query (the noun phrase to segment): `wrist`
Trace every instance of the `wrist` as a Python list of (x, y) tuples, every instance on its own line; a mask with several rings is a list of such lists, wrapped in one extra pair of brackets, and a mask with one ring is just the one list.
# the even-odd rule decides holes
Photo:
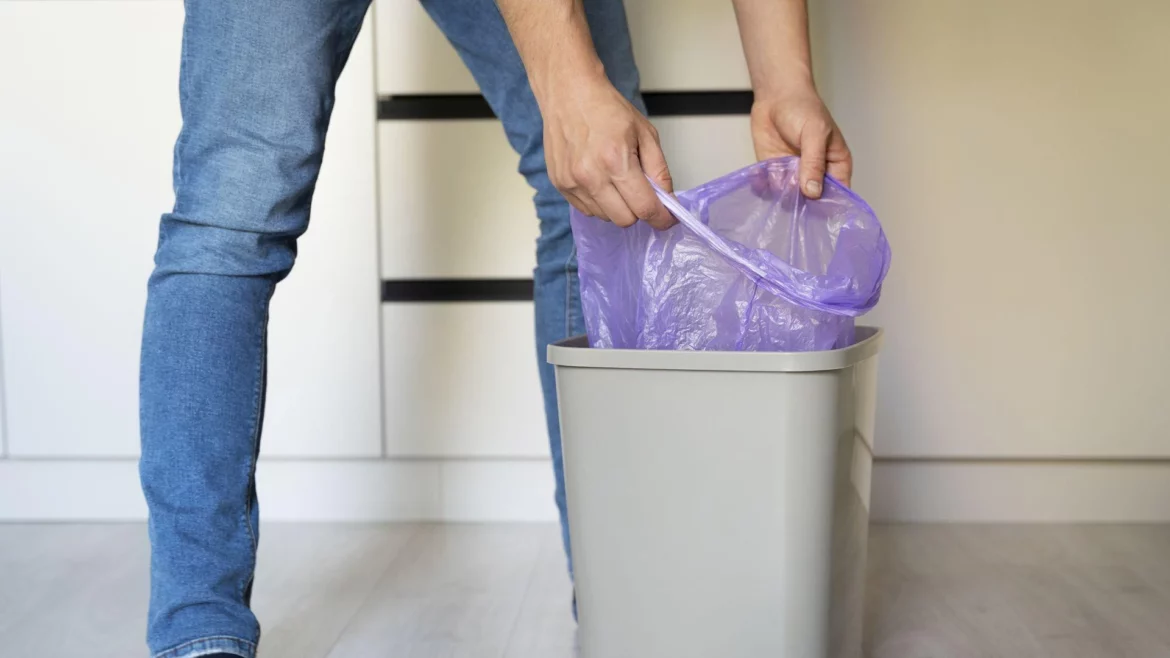
[(755, 102), (769, 102), (801, 97), (814, 96), (819, 97), (811, 72), (786, 75), (783, 79), (754, 82), (753, 87)]
[(601, 86), (610, 84), (601, 61), (591, 50), (587, 52), (569, 53), (563, 52), (546, 58), (529, 73), (530, 83), (538, 104), (542, 108), (547, 108), (591, 92)]

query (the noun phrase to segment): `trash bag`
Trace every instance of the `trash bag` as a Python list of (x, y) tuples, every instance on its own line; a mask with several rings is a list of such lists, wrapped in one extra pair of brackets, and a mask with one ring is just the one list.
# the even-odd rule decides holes
[(659, 233), (643, 222), (624, 229), (573, 210), (571, 220), (578, 257), (582, 307), (592, 348), (747, 351), (812, 351), (846, 347), (853, 342), (854, 318), (875, 307), (891, 260), (890, 247), (875, 214), (859, 196), (828, 176), (820, 200), (807, 199), (800, 193), (797, 158), (789, 157), (758, 163), (672, 197), (656, 189), (664, 205), (680, 220), (677, 226)]

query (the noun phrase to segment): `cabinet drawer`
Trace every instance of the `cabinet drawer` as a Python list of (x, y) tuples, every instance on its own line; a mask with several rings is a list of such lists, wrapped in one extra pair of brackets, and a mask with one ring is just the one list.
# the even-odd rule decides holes
[(548, 454), (545, 424), (534, 343), (533, 310), (531, 302), (502, 303), (388, 304), (383, 307), (386, 451), (390, 456), (501, 457), (540, 457)]

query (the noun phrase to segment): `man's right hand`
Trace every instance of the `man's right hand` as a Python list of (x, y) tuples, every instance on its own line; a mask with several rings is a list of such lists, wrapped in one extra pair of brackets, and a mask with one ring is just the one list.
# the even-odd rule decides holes
[(656, 130), (648, 120), (605, 79), (592, 81), (568, 80), (544, 102), (544, 126), (546, 162), (551, 180), (575, 208), (626, 228), (640, 219), (658, 229), (670, 228), (677, 221), (662, 204), (647, 180), (647, 175), (660, 187), (668, 192), (673, 191), (671, 179)]
[(610, 84), (591, 40), (582, 0), (496, 0), (526, 67), (544, 122), (544, 142), (546, 161), (551, 181), (576, 209), (627, 228), (640, 219), (659, 229), (670, 227), (676, 222), (657, 197), (646, 176), (668, 192), (674, 191), (655, 127)]

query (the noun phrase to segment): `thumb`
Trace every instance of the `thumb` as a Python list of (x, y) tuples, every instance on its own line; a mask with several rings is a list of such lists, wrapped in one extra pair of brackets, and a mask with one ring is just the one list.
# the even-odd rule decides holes
[(648, 123), (644, 129), (639, 131), (639, 143), (638, 150), (640, 164), (644, 173), (662, 189), (668, 193), (673, 193), (673, 182), (661, 147), (656, 129)]
[(823, 188), (823, 182), (826, 170), (826, 151), (830, 131), (818, 129), (806, 126), (801, 135), (799, 171), (801, 189), (806, 197), (814, 199), (820, 198)]

